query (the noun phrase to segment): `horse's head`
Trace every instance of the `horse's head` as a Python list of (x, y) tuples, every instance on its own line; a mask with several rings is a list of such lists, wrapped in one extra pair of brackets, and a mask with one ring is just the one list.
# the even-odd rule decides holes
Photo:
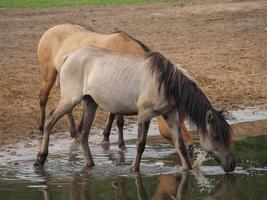
[(235, 160), (232, 153), (230, 146), (232, 141), (232, 132), (231, 128), (227, 122), (226, 122), (223, 111), (209, 110), (206, 115), (206, 125), (207, 129), (206, 133), (202, 134), (200, 134), (200, 143), (203, 149), (206, 151), (218, 161), (222, 166), (225, 172), (230, 172), (234, 170), (235, 168)]

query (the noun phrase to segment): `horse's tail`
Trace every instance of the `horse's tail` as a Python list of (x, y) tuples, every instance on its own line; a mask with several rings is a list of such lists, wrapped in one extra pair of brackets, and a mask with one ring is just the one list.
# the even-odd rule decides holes
[(62, 57), (59, 61), (57, 69), (58, 69), (58, 72), (55, 85), (56, 87), (56, 88), (60, 89), (60, 73), (62, 65), (64, 64), (67, 59), (69, 55), (66, 55)]

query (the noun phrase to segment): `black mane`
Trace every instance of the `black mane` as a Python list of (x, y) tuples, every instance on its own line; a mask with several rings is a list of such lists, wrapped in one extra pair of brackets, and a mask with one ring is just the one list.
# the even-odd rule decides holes
[(207, 133), (206, 119), (208, 110), (212, 113), (213, 119), (211, 128), (214, 133), (218, 134), (218, 139), (225, 143), (224, 144), (228, 143), (231, 138), (231, 129), (229, 125), (225, 120), (223, 112), (219, 111), (212, 107), (211, 103), (202, 91), (193, 80), (188, 77), (182, 70), (176, 67), (168, 60), (164, 56), (159, 53), (155, 52), (146, 53), (146, 57), (150, 59), (151, 65), (152, 74), (156, 76), (158, 84), (158, 90), (164, 89), (165, 99), (170, 102), (174, 102), (178, 109), (178, 110), (183, 112), (196, 126), (199, 131), (203, 134)]
[(120, 33), (125, 35), (140, 45), (142, 49), (146, 52), (150, 52), (151, 51), (149, 47), (148, 47), (143, 43), (135, 38), (134, 38), (125, 32), (121, 31), (117, 31), (113, 33)]

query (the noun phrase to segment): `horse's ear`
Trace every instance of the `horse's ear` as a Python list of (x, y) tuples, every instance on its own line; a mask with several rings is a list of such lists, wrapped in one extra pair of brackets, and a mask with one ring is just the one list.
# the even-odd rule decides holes
[(209, 110), (206, 115), (206, 119), (207, 123), (211, 123), (214, 118), (213, 113), (211, 110)]

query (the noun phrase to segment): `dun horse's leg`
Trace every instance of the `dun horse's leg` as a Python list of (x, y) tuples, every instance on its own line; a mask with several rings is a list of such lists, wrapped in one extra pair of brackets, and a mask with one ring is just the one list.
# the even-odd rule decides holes
[(49, 94), (54, 83), (56, 79), (57, 73), (58, 72), (54, 69), (48, 67), (48, 70), (50, 71), (43, 71), (43, 77), (40, 94), (39, 96), (40, 100), (40, 119), (39, 130), (40, 130), (42, 134), (43, 132), (45, 121), (45, 112), (46, 106), (48, 99)]
[(106, 123), (105, 128), (103, 132), (103, 138), (102, 143), (109, 143), (109, 138), (112, 126), (112, 124), (115, 118), (115, 114), (111, 113), (109, 113), (108, 119)]
[(72, 111), (67, 114), (68, 122), (69, 129), (71, 137), (73, 138), (77, 138), (78, 134), (77, 133), (75, 122), (73, 116)]
[(182, 169), (185, 170), (192, 169), (187, 153), (187, 152), (183, 139), (181, 132), (181, 129), (178, 116), (178, 112), (176, 111), (174, 112), (172, 112), (167, 115), (164, 116), (165, 119), (169, 126), (171, 130), (172, 136), (173, 141), (177, 152), (180, 157), (182, 164)]
[(116, 122), (118, 129), (118, 145), (120, 149), (124, 150), (125, 148), (125, 143), (123, 135), (123, 129), (124, 123), (124, 119), (122, 115), (116, 115)]
[(80, 137), (80, 141), (82, 148), (83, 153), (84, 155), (85, 163), (86, 167), (90, 167), (94, 166), (94, 164), (91, 152), (89, 147), (88, 140), (90, 129), (95, 116), (96, 111), (98, 106), (97, 105), (93, 99), (92, 100), (91, 96), (85, 96), (83, 99), (84, 110), (83, 117), (83, 123), (81, 128)]
[(35, 163), (36, 166), (43, 165), (44, 165), (46, 159), (48, 154), (49, 139), (51, 130), (57, 121), (65, 114), (74, 108), (73, 107), (78, 103), (71, 103), (64, 101), (61, 100), (57, 107), (45, 123), (44, 132), (41, 149), (40, 150), (37, 156), (37, 159)]
[(137, 153), (134, 161), (130, 169), (132, 171), (139, 171), (139, 169), (141, 158), (145, 148), (147, 136), (148, 128), (149, 130), (150, 119), (148, 120), (147, 118), (146, 120), (142, 119), (139, 118), (138, 125), (138, 135), (136, 143)]

